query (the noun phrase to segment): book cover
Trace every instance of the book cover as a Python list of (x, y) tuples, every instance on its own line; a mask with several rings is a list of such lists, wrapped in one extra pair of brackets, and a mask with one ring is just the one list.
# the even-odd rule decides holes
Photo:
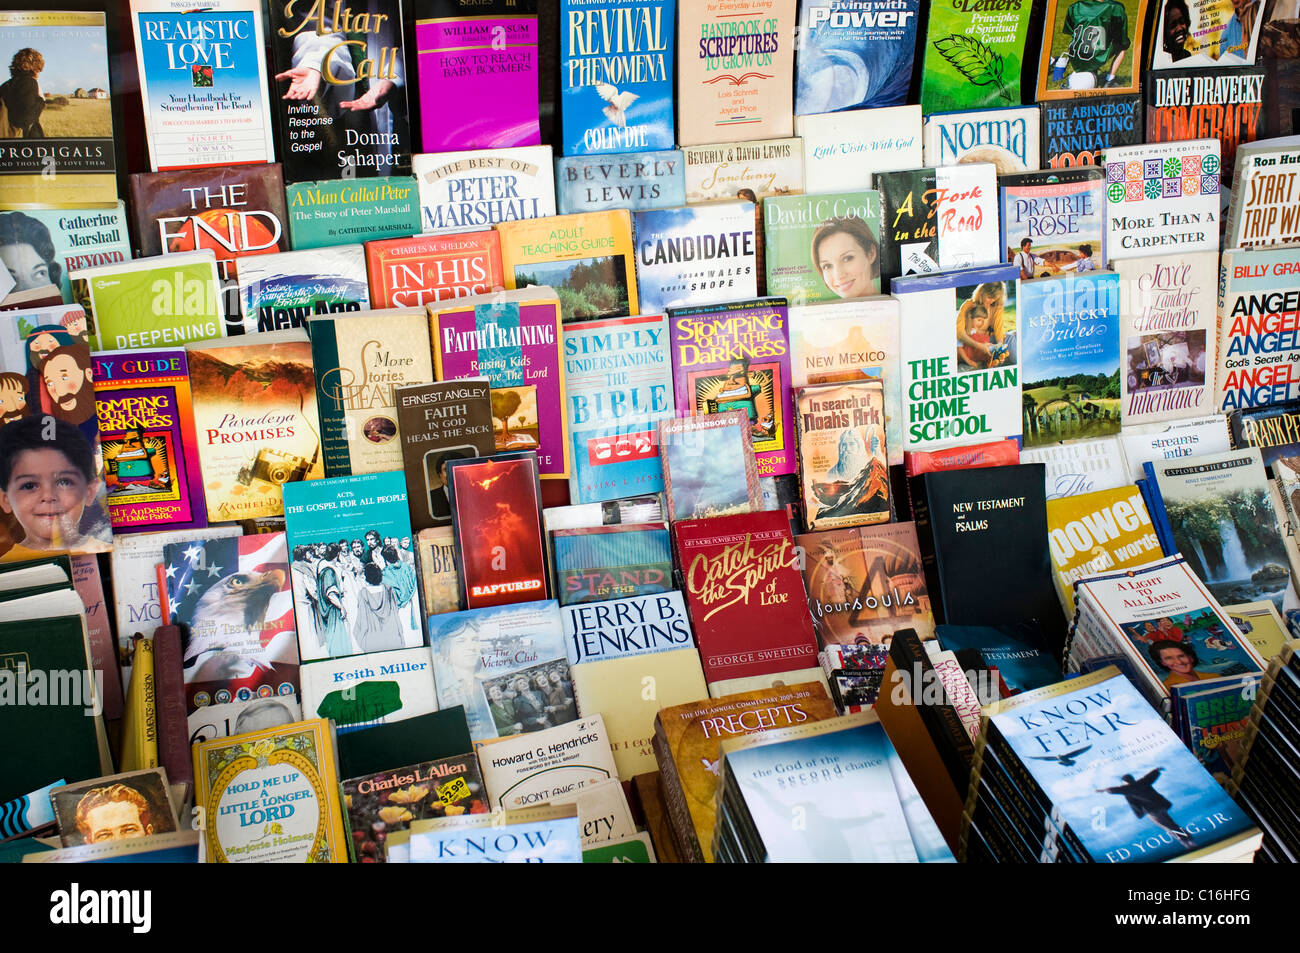
[(1120, 440), (1131, 483), (1144, 477), (1144, 463), (1160, 460), (1181, 460), (1191, 457), (1226, 451), (1233, 448), (1224, 416), (1217, 412), (1203, 417), (1181, 419), (1170, 423), (1145, 425), (1122, 428)]
[(1021, 77), (1025, 70), (1024, 60), (1028, 45), (1028, 31), (1032, 4), (1015, 0), (994, 11), (983, 11), (966, 4), (931, 9), (925, 36), (921, 86), (921, 104), (926, 114), (961, 109), (1016, 106), (1020, 101)]
[(137, 174), (130, 177), (131, 201), (136, 236), (143, 256), (166, 255), (209, 248), (216, 256), (228, 334), (245, 333), (239, 297), (239, 259), (285, 251), (289, 248), (288, 214), (285, 203), (282, 168), (278, 163)]
[(247, 701), (254, 696), (293, 695), (299, 688), (299, 662), (288, 553), (284, 533), (166, 544), (162, 552), (167, 602), (172, 623), (184, 627), (183, 659), (187, 707), (191, 711), (212, 702), (224, 688), (226, 700)]
[(929, 640), (934, 634), (934, 620), (915, 526), (911, 521), (806, 534), (795, 537), (796, 545), (804, 551), (802, 570), (814, 624), (820, 643), (826, 646), (889, 645), (895, 631), (906, 628), (914, 630), (920, 639)]
[[(112, 208), (118, 201), (113, 111), (111, 103), (108, 32), (104, 11), (41, 11), (7, 10), (0, 13), (0, 47), (9, 58), (10, 73), (6, 87), (7, 128), (0, 133), (1, 208)], [(28, 141), (38, 138), (44, 141), (34, 146)]]
[(1039, 648), (1040, 638), (1032, 625), (968, 626), (943, 625), (937, 628), (936, 639), (945, 651), (951, 651), (963, 669), (978, 676), (987, 673), (995, 677), (1002, 698), (1060, 682), (1063, 676), (1058, 662)]
[(587, 789), (618, 776), (603, 719), (598, 712), (589, 716), (523, 735), (505, 738), (480, 750), (479, 759), (492, 809), (515, 809), (538, 803), (575, 803), (583, 797)]
[(798, 437), (799, 475), (803, 496), (803, 521), (809, 531), (844, 528), (890, 522), (893, 514), (885, 439), (885, 419), (883, 385), (878, 381), (861, 381), (812, 385), (796, 390), (795, 412)]
[(429, 644), (433, 652), (438, 699), (440, 707), (463, 706), (472, 739), (478, 742), (538, 731), (573, 721), (578, 717), (564, 644), (563, 625), (558, 604), (552, 600), (468, 610), (431, 617), (428, 621)]
[(563, 607), (581, 603), (666, 592), (672, 588), (672, 560), (667, 524), (634, 524), (553, 530), (551, 535), (558, 600)]
[(903, 451), (928, 450), (958, 441), (969, 442), (1021, 436), (1024, 418), (1017, 339), (1019, 326), (1017, 269), (1012, 264), (896, 279), (893, 284), (900, 310), (904, 405), (908, 422), (903, 435)]
[(603, 155), (558, 157), (555, 161), (558, 212), (563, 215), (626, 208), (633, 212), (646, 209), (678, 207), (686, 203), (683, 152), (668, 148), (660, 151), (634, 152), (613, 157)]
[(894, 298), (878, 296), (862, 300), (826, 303), (810, 306), (790, 306), (789, 311), (792, 389), (816, 384), (874, 379), (883, 382), (885, 409), (885, 441), (889, 465), (901, 464), (903, 460), (903, 417), (900, 366), (900, 328), (898, 303)]
[(1227, 417), (1233, 450), (1252, 446), (1260, 448), (1262, 461), (1270, 469), (1279, 458), (1300, 458), (1300, 402), (1291, 401), (1257, 407), (1234, 410)]
[(1041, 103), (1041, 124), (1042, 144), (1040, 153), (1042, 168), (1059, 169), (1083, 165), (1102, 166), (1104, 149), (1114, 146), (1132, 145), (1143, 141), (1142, 94), (1127, 95), (1095, 95), (1066, 100), (1049, 100)]
[(1189, 3), (1172, 0), (1159, 0), (1155, 21), (1159, 36), (1152, 48), (1151, 70), (1157, 71), (1173, 68), (1206, 68), (1208, 77), (1215, 75), (1224, 67), (1254, 64), (1263, 18), (1257, 3), (1233, 4), (1214, 3), (1210, 0), (1193, 0)]
[(427, 305), (437, 379), (444, 381), (482, 376), (488, 378), (494, 392), (493, 417), (502, 423), (497, 438), (497, 450), (536, 450), (543, 479), (567, 479), (571, 467), (562, 336), (560, 299), (551, 288), (528, 288), (512, 293), (477, 296)]
[(365, 243), (365, 255), (372, 308), (423, 307), (426, 303), (488, 293), (504, 286), (499, 237), (495, 230), (471, 233), (440, 236), (415, 235)]
[(460, 590), (460, 578), (456, 567), (453, 531), (450, 526), (438, 526), (417, 531), (416, 542), (423, 609), (426, 617), (459, 610)]
[(1186, 252), (1217, 250), (1220, 200), (1221, 145), (1217, 139), (1199, 139), (1189, 141), (1112, 147), (1104, 150), (1107, 204), (1107, 249), (1112, 261), (1174, 250)]
[(421, 230), (419, 195), (416, 180), (410, 176), (384, 176), (365, 179), (341, 178), (290, 184), (285, 187), (289, 231), (292, 247), (299, 250), (411, 235)]
[(979, 468), (1019, 463), (1022, 451), (1017, 440), (1009, 438), (999, 440), (968, 444), (932, 451), (910, 451), (905, 454), (903, 464), (908, 478), (921, 473), (957, 469)]
[(1134, 482), (1125, 463), (1121, 440), (1117, 434), (1108, 437), (1078, 440), (1023, 449), (1019, 455), (1019, 463), (1042, 463), (1045, 469), (1047, 501), (1125, 486)]
[(764, 204), (766, 292), (784, 297), (794, 306), (875, 295), (880, 292), (880, 237), (882, 233), (882, 213), (879, 192), (862, 191), (766, 198)]
[(1292, 358), (1300, 352), (1292, 328), (1300, 294), (1290, 276), (1300, 272), (1300, 249), (1293, 247), (1267, 247), (1244, 249), (1224, 249), (1219, 274), (1214, 410), (1225, 413), (1300, 398), (1300, 375)]
[(1232, 620), (1242, 634), (1252, 645), (1262, 660), (1270, 661), (1280, 653), (1284, 645), (1290, 638), (1287, 626), (1271, 601), (1263, 601), (1224, 606), (1224, 611)]
[(662, 461), (666, 516), (671, 521), (756, 512), (762, 509), (758, 470), (752, 448), (748, 416), (742, 409), (692, 418), (667, 418), (659, 422), (659, 442)]
[(918, 0), (909, 0), (901, 4), (880, 2), (852, 3), (845, 0), (818, 0), (801, 4), (799, 10), (794, 109), (796, 115), (897, 106), (906, 102), (912, 71), (920, 6)]
[(428, 646), (377, 652), (357, 656), (319, 660), (302, 667), (301, 694), (303, 710), (307, 717), (330, 719), (339, 733), (357, 730), (374, 725), (400, 721), (438, 710), (432, 659)]
[(750, 423), (750, 437), (761, 478), (795, 472), (795, 435), (790, 385), (789, 329), (786, 302), (784, 298), (766, 298), (720, 305), (671, 309), (668, 314), (677, 414), (681, 416), (701, 416), (734, 410), (745, 411)]
[(1262, 67), (1243, 67), (1235, 69), (1218, 69), (1207, 74), (1204, 70), (1153, 71), (1148, 75), (1146, 85), (1146, 142), (1168, 142), (1206, 136), (1217, 138), (1221, 145), (1221, 176), (1225, 183), (1232, 179), (1237, 147), (1260, 138), (1267, 128), (1264, 122), (1266, 70)]
[(1103, 176), (1100, 169), (1083, 168), (1066, 170), (1034, 172), (999, 177), (1001, 249), (1004, 260), (1017, 264), (1022, 280), (1067, 273), (1080, 274), (1105, 267), (1108, 260), (1105, 243), (1105, 196)]
[(412, 167), (419, 189), (421, 231), (443, 233), (484, 230), (500, 222), (555, 216), (556, 212), (554, 167), (550, 147), (535, 145), (474, 151), (418, 154), (412, 158)]
[(462, 604), (469, 610), (548, 598), (547, 544), (541, 525), (541, 498), (537, 459), (530, 450), (498, 454), (491, 458), (449, 458), (445, 461), (446, 483), (453, 518), (454, 538), (462, 588)]
[(1232, 776), (1231, 762), (1225, 758), (1224, 747), (1244, 741), (1261, 678), (1257, 672), (1215, 680), (1211, 685), (1188, 683), (1171, 687), (1174, 726), (1182, 739), (1204, 768), (1221, 784)]
[(221, 302), (216, 257), (208, 250), (79, 269), (71, 273), (74, 297), (85, 310), (85, 321), (92, 350), (135, 349), (199, 341), (226, 336), (227, 326)]
[(277, 147), (284, 164), (287, 183), (343, 177), (361, 178), (405, 174), (410, 171), (411, 147), (406, 94), (407, 74), (401, 4), (390, 0), (370, 0), (360, 12), (340, 2), (328, 8), (324, 2), (303, 6), (295, 0), (270, 0), (268, 27), (273, 60), (271, 96), (278, 122)]
[(1238, 248), (1300, 242), (1300, 192), (1295, 187), (1294, 172), (1287, 167), (1300, 163), (1300, 136), (1240, 143), (1236, 154), (1235, 170), (1225, 229), (1224, 248)]
[(1142, 565), (1161, 557), (1163, 553), (1141, 493), (1130, 485), (1046, 501), (1049, 551), (1052, 557), (1058, 593), (1067, 616), (1074, 611), (1073, 582), (1085, 576)]
[(30, 209), (0, 213), (0, 264), (13, 280), (12, 289), (0, 301), (0, 309), (27, 307), (21, 303), (26, 296), (46, 295), (72, 302), (70, 274), (73, 270), (99, 265), (121, 263), (131, 258), (131, 248), (127, 228), (124, 203), (119, 201), (114, 207), (78, 209)]
[(313, 316), (357, 312), (371, 307), (362, 245), (347, 245), (333, 247), (262, 255), (241, 265), (238, 285), (244, 332), (248, 334), (306, 326)]
[(55, 786), (48, 795), (63, 848), (172, 833), (178, 829), (175, 813), (169, 799), (167, 774), (163, 768), (152, 767), (145, 770), (125, 772), (78, 783)]
[(267, 90), (262, 4), (253, 0), (217, 0), (205, 9), (188, 9), (172, 0), (131, 0), (130, 9), (151, 169), (155, 170), (274, 162), (275, 152)]
[(999, 175), (1039, 170), (1039, 129), (1040, 113), (1037, 105), (962, 112), (937, 113), (926, 117), (924, 128), (924, 165), (936, 167), (968, 163), (986, 162), (994, 164)]
[(480, 816), (463, 816), (421, 821), (412, 826), (409, 863), (580, 863), (582, 856), (581, 831), (576, 805), (565, 804), (553, 806), (546, 805), (513, 811), (499, 811)]
[(635, 255), (630, 214), (625, 208), (570, 216), (555, 216), (540, 220), (501, 222), (498, 227), (506, 288), (541, 286), (552, 288), (559, 297), (563, 320), (614, 317), (641, 313), (637, 291)]
[(306, 661), (421, 646), (424, 642), (404, 478), (400, 472), (383, 472), (291, 483), (284, 485), (284, 512), (301, 658)]
[(562, 0), (560, 7), (560, 87), (561, 151), (565, 156), (630, 152), (647, 149), (672, 149), (675, 143), (673, 101), (676, 0)]
[(749, 139), (774, 139), (791, 136), (792, 126), (795, 52), (796, 8), (795, 0), (743, 0), (737, 3), (707, 0), (682, 6), (677, 25), (677, 90), (680, 101), (690, 105), (678, 111), (678, 141), (683, 147), (730, 141), (740, 128)]
[(1148, 0), (1048, 0), (1043, 22), (1043, 33), (1037, 75), (1037, 100), (1042, 101), (1083, 97), (1092, 95), (1131, 94), (1141, 92), (1140, 76), (1145, 48), (1144, 31), (1148, 9)]
[(398, 429), (413, 529), (422, 530), (437, 525), (449, 525), (452, 517), (444, 464), (448, 458), (490, 457), (497, 449), (494, 437), (491, 389), (485, 378), (404, 385), (395, 389)]
[(808, 192), (817, 193), (833, 191), (871, 189), (874, 173), (918, 168), (923, 165), (922, 124), (921, 106), (915, 104), (795, 116), (795, 133), (804, 140), (804, 184)]
[[(576, 668), (580, 663), (604, 661), (693, 648), (691, 628), (682, 593), (672, 590), (650, 595), (639, 595), (596, 602), (577, 603), (563, 608), (567, 656), (571, 666)], [(591, 710), (602, 711), (601, 706), (591, 705)]]
[(988, 162), (938, 168), (876, 173), (874, 185), (881, 195), (884, 219), (881, 247), (881, 275), (891, 281), (899, 276), (997, 264), (1002, 259), (996, 208), (997, 183), (995, 166)]
[(433, 380), (433, 365), (426, 316), (421, 309), (412, 309), (343, 314), (323, 313), (312, 316), (306, 324), (310, 331), (325, 472), (328, 477), (401, 469), (403, 458), (395, 390), (401, 386)]
[(288, 724), (302, 720), (301, 707), (295, 695), (291, 694), (265, 697), (256, 696), (246, 701), (234, 701), (226, 703), (213, 703), (202, 706), (189, 713), (186, 719), (189, 744), (235, 735), (258, 729)]
[(186, 354), (183, 349), (148, 351), (101, 351), (93, 356), (95, 407), (100, 429), (110, 519), (117, 534), (163, 529), (174, 530), (207, 526), (206, 514)]
[(203, 806), (203, 829), (208, 863), (298, 862), (319, 863), (345, 863), (347, 855), (340, 800), (334, 734), (327, 720), (306, 720), (287, 725), (199, 743), (194, 746), (196, 804)]
[(709, 682), (758, 676), (816, 666), (817, 645), (788, 520), (783, 512), (775, 511), (676, 522), (674, 529), (676, 553), (706, 677)]
[(690, 207), (637, 211), (633, 217), (638, 298), (641, 314), (659, 314), (671, 307), (712, 304), (757, 296), (755, 213), (753, 202), (738, 200)]

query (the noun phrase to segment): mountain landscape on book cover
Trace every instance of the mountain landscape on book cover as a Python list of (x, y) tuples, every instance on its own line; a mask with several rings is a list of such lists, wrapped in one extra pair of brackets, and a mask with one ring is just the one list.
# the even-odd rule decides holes
[(1071, 273), (1079, 274), (1106, 266), (1104, 181), (1100, 169), (1089, 168), (1035, 172), (999, 177), (1001, 246), (1004, 260), (1016, 263), (1020, 267), (1022, 280)]
[(1044, 169), (1060, 169), (1083, 165), (1101, 166), (1104, 150), (1110, 147), (1135, 144), (1143, 140), (1142, 99), (1141, 94), (1088, 96), (1075, 99), (1046, 101), (1041, 104), (1041, 164)]
[(85, 321), (92, 350), (131, 349), (186, 343), (224, 336), (227, 329), (219, 289), (216, 258), (207, 250), (176, 255), (143, 259), (83, 269), (72, 273), (73, 296), (85, 308)]
[(744, 200), (681, 208), (640, 211), (634, 215), (638, 301), (642, 314), (658, 314), (671, 307), (719, 303), (757, 296), (755, 214), (754, 204)]
[(1288, 330), (1296, 307), (1297, 295), (1292, 277), (1300, 266), (1300, 249), (1284, 246), (1225, 250), (1221, 257), (1219, 285), (1215, 410), (1226, 412), (1300, 399), (1300, 378), (1293, 359), (1300, 351)]
[(1161, 25), (1160, 42), (1152, 48), (1151, 73), (1171, 68), (1205, 68), (1208, 76), (1213, 77), (1226, 67), (1254, 64), (1263, 18), (1254, 5), (1226, 7), (1206, 0), (1194, 0), (1190, 3), (1179, 4), (1176, 0), (1152, 1), (1157, 8), (1156, 23)]
[(842, 0), (819, 0), (800, 4), (798, 29), (802, 40), (796, 50), (796, 85), (794, 109), (796, 115), (893, 106), (906, 102), (918, 27), (919, 1), (907, 0), (903, 3), (883, 2), (849, 3)]
[(634, 212), (645, 209), (678, 207), (686, 204), (683, 154), (679, 150), (669, 150), (630, 153), (613, 157), (600, 155), (558, 157), (555, 164), (558, 214), (570, 214), (619, 208), (626, 208)]
[(505, 284), (507, 288), (550, 287), (558, 295), (564, 320), (614, 317), (640, 313), (630, 213), (625, 208), (570, 216), (557, 216), (539, 220), (506, 222), (499, 225)]
[(959, 109), (1014, 106), (1018, 104), (1032, 3), (1017, 2), (992, 12), (983, 12), (965, 4), (931, 8), (925, 36), (921, 89), (921, 104), (926, 114)]
[(444, 464), (447, 458), (490, 457), (495, 451), (492, 420), (491, 389), (485, 380), (454, 380), (427, 384), (407, 385), (396, 390), (398, 427), (413, 529), (419, 530), (452, 522)]
[(765, 263), (768, 294), (784, 296), (793, 306), (875, 295), (880, 291), (879, 241), (882, 233), (882, 215), (879, 192), (872, 191), (775, 197), (764, 199)]
[(1217, 138), (1186, 141), (1113, 147), (1104, 152), (1107, 204), (1107, 248), (1112, 260), (1177, 250), (1185, 252), (1218, 249), (1220, 199), (1221, 145)]
[(120, 263), (131, 258), (131, 246), (127, 228), (124, 202), (118, 201), (114, 207), (79, 209), (25, 209), (21, 211), (0, 212), (0, 233), (26, 237), (33, 250), (39, 247), (44, 250), (27, 261), (10, 257), (0, 263), (13, 279), (14, 284), (7, 298), (0, 298), (0, 307), (18, 306), (17, 299), (21, 294), (45, 292), (66, 302), (72, 302), (70, 274), (73, 270), (100, 265)]
[(799, 442), (799, 479), (803, 490), (804, 522), (810, 531), (890, 522), (893, 512), (886, 449), (883, 387), (880, 381), (858, 381), (813, 385), (797, 390), (795, 411)]
[(503, 279), (499, 237), (494, 230), (464, 234), (437, 236), (418, 235), (366, 243), (365, 250), (372, 308), (420, 307), (428, 302), (485, 294), (503, 286)]
[(370, 303), (362, 245), (348, 245), (263, 255), (242, 264), (239, 276), (240, 307), (243, 315), (243, 333), (247, 334), (305, 326), (313, 316), (360, 311), (369, 307)]
[(758, 472), (750, 441), (748, 416), (742, 409), (692, 418), (670, 418), (660, 421), (659, 432), (667, 515), (671, 521), (754, 512), (760, 509), (761, 495)]
[(1146, 77), (1146, 142), (1165, 142), (1188, 139), (1208, 133), (1221, 141), (1221, 175), (1225, 184), (1232, 179), (1238, 146), (1259, 139), (1266, 129), (1264, 121), (1267, 73), (1263, 67), (1246, 66), (1234, 69), (1218, 69), (1208, 75), (1202, 70), (1153, 71)]
[(411, 235), (420, 231), (420, 211), (418, 190), (414, 178), (408, 175), (363, 179), (333, 179), (292, 184), (285, 187), (288, 222), (292, 247), (297, 250)]
[(924, 129), (925, 165), (938, 167), (964, 163), (987, 162), (996, 165), (998, 175), (1026, 172), (1039, 169), (1039, 109), (1035, 105), (963, 112), (938, 113), (927, 117)]
[(551, 534), (558, 600), (562, 606), (670, 591), (672, 584), (672, 560), (667, 525), (662, 523), (555, 529)]
[(1037, 75), (1037, 100), (1048, 101), (1098, 95), (1131, 94), (1140, 92), (1141, 61), (1145, 50), (1144, 33), (1149, 0), (1047, 0)]
[(416, 155), (411, 162), (419, 186), (421, 231), (444, 233), (482, 230), (501, 222), (554, 216), (556, 212), (554, 168), (551, 149), (542, 145), (465, 152), (425, 153)]

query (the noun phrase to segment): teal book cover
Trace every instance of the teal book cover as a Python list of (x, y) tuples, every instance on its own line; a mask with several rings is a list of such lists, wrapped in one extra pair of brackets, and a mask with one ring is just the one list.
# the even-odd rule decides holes
[(621, 524), (617, 525), (554, 530), (552, 534), (558, 598), (562, 606), (665, 592), (672, 588), (672, 561), (667, 524)]
[(291, 244), (295, 251), (412, 235), (421, 232), (418, 184), (412, 175), (374, 178), (342, 178), (290, 184), (285, 188)]
[(1225, 757), (1224, 749), (1243, 742), (1250, 719), (1250, 715), (1261, 681), (1261, 674), (1252, 672), (1230, 677), (1215, 679), (1206, 684), (1190, 682), (1170, 687), (1174, 724), (1184, 742), (1206, 769), (1219, 780), (1225, 781), (1232, 776), (1232, 762)]

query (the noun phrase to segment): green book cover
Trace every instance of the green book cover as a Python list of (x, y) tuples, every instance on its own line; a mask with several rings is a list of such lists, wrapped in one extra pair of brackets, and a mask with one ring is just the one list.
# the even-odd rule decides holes
[(767, 290), (770, 295), (786, 297), (793, 306), (880, 294), (880, 246), (882, 211), (880, 195), (877, 191), (857, 191), (831, 194), (779, 196), (764, 199), (764, 216)]
[(991, 5), (965, 0), (949, 4), (936, 4), (930, 8), (921, 89), (921, 104), (925, 114), (952, 110), (1017, 106), (1021, 104), (1021, 74), (1027, 39), (1027, 29), (1033, 4), (1030, 0), (1005, 0)]
[(216, 257), (210, 249), (141, 259), (74, 271), (71, 276), (73, 293), (86, 312), (91, 351), (154, 348), (226, 336), (226, 324), (221, 302)]
[(408, 176), (356, 179), (337, 179), (298, 183), (287, 186), (286, 195), (292, 248), (299, 250), (412, 235), (421, 232), (419, 196), (416, 180)]

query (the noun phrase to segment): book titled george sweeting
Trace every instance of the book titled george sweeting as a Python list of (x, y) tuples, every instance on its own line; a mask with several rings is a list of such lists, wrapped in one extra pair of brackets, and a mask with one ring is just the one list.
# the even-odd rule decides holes
[(344, 178), (296, 183), (285, 187), (289, 231), (292, 247), (298, 250), (411, 235), (420, 231), (420, 206), (416, 180), (408, 175), (364, 179)]
[(357, 312), (370, 307), (363, 248), (359, 244), (262, 255), (241, 263), (239, 274), (240, 307), (243, 317), (243, 333), (249, 334), (305, 326), (313, 316)]
[(794, 109), (796, 115), (896, 106), (905, 102), (911, 77), (920, 7), (918, 0), (899, 3), (885, 2), (847, 3), (836, 0), (812, 0), (799, 5), (799, 41), (796, 51), (796, 85)]
[(680, 208), (639, 211), (634, 214), (634, 236), (636, 260), (636, 279), (640, 312), (655, 315), (670, 307), (713, 304), (757, 296), (755, 213), (753, 203), (739, 200)]
[(748, 415), (741, 409), (691, 418), (667, 418), (659, 422), (659, 443), (662, 462), (666, 517), (671, 521), (756, 512), (762, 509), (758, 470), (752, 448)]
[(365, 254), (372, 308), (421, 307), (427, 303), (488, 293), (503, 286), (503, 279), (499, 237), (495, 230), (442, 236), (415, 235), (365, 243)]
[(531, 220), (502, 222), (497, 227), (500, 236), (505, 286), (512, 289), (533, 286), (551, 287), (559, 295), (563, 319), (615, 317), (640, 313), (630, 212), (623, 208), (606, 211)]
[(799, 476), (803, 494), (803, 520), (809, 531), (891, 522), (893, 511), (885, 441), (884, 387), (879, 380), (810, 385), (795, 392), (795, 412), (799, 443)]
[(422, 153), (413, 157), (412, 167), (419, 189), (421, 231), (444, 233), (482, 230), (501, 222), (554, 216), (556, 212), (554, 167), (550, 147), (533, 145), (463, 152)]
[(493, 434), (491, 389), (486, 379), (465, 379), (423, 384), (412, 384), (395, 389), (398, 429), (413, 529), (421, 530), (437, 525), (450, 525), (451, 513), (444, 462), (449, 458), (489, 457), (497, 450)]
[(71, 273), (74, 298), (85, 308), (85, 318), (92, 350), (135, 349), (224, 337), (227, 327), (221, 303), (216, 257), (210, 249), (86, 268)]
[(558, 214), (571, 214), (619, 208), (626, 208), (633, 212), (645, 209), (679, 207), (686, 202), (683, 152), (669, 149), (649, 152), (636, 152), (615, 156), (569, 156), (557, 158), (555, 171)]

